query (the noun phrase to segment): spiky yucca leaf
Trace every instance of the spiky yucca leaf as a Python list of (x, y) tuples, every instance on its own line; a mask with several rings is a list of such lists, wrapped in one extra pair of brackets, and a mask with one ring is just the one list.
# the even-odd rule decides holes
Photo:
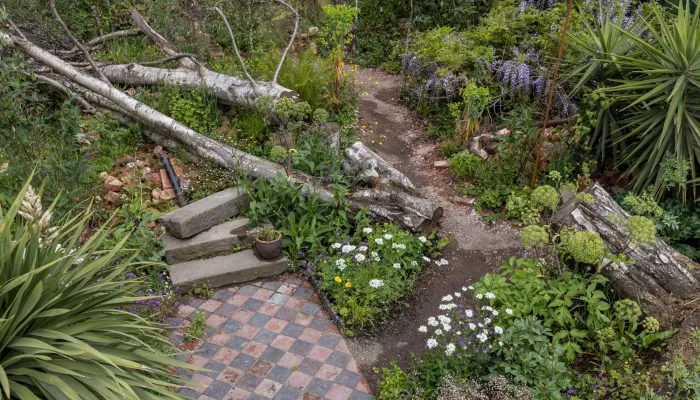
[[(42, 237), (42, 227), (17, 215), (28, 188), (27, 183), (9, 209), (0, 211), (0, 398), (29, 400), (38, 399), (74, 400), (79, 399), (181, 399), (178, 394), (170, 390), (175, 378), (167, 369), (173, 366), (185, 366), (150, 345), (158, 341), (167, 342), (161, 335), (160, 329), (139, 316), (119, 309), (132, 307), (141, 298), (133, 295), (138, 289), (139, 282), (120, 279), (135, 254), (125, 256), (122, 247), (127, 238), (111, 249), (102, 250), (108, 232), (105, 226), (84, 243), (79, 240), (90, 215), (83, 213), (68, 220), (53, 233), (50, 241)], [(113, 262), (117, 256), (125, 257), (121, 262)]]
[(625, 36), (635, 43), (636, 49), (633, 53), (619, 58), (617, 63), (625, 71), (626, 78), (618, 86), (608, 89), (616, 93), (617, 97), (628, 104), (630, 115), (623, 124), (628, 133), (622, 138), (628, 145), (620, 162), (630, 165), (628, 172), (634, 174), (634, 188), (637, 192), (654, 183), (660, 189), (661, 170), (659, 166), (667, 155), (689, 161), (692, 179), (698, 179), (697, 169), (700, 158), (700, 7), (694, 13), (689, 10), (689, 4), (678, 6), (676, 18), (667, 18), (662, 8), (652, 7), (651, 18), (644, 20), (647, 35), (640, 37), (633, 32), (624, 31)]

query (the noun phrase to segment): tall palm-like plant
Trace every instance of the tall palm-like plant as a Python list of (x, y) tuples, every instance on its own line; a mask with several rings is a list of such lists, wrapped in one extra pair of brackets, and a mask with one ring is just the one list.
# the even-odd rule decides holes
[[(566, 80), (572, 81), (573, 86), (571, 92), (572, 97), (587, 87), (602, 89), (609, 85), (613, 79), (621, 79), (621, 71), (617, 63), (621, 56), (628, 54), (635, 44), (627, 38), (626, 31), (640, 33), (640, 28), (633, 16), (628, 15), (629, 1), (621, 4), (610, 3), (614, 6), (600, 4), (592, 11), (580, 10), (580, 15), (590, 15), (594, 18), (581, 18), (583, 28), (578, 34), (570, 36), (568, 40), (569, 50), (576, 55), (576, 61), (565, 76)], [(612, 148), (613, 163), (617, 161), (622, 133), (618, 122), (620, 105), (612, 98), (606, 98), (596, 110), (591, 110), (595, 115), (595, 125), (589, 137), (586, 137), (587, 143), (599, 160), (604, 161), (608, 149)]]
[(179, 395), (171, 390), (174, 378), (167, 369), (181, 364), (154, 347), (154, 342), (168, 343), (161, 335), (160, 329), (138, 315), (128, 312), (141, 297), (134, 296), (139, 282), (120, 279), (136, 254), (127, 254), (122, 248), (126, 238), (113, 248), (102, 250), (108, 228), (103, 228), (82, 244), (80, 239), (90, 215), (84, 213), (67, 220), (61, 227), (49, 228), (50, 210), (42, 212), (40, 199), (27, 183), (9, 209), (0, 211), (0, 398), (28, 400), (41, 399), (181, 399)]
[(689, 162), (691, 176), (697, 183), (697, 170), (700, 159), (700, 8), (691, 13), (688, 3), (679, 6), (675, 18), (669, 18), (660, 7), (653, 7), (649, 18), (644, 20), (646, 34), (641, 37), (630, 31), (622, 30), (626, 37), (635, 43), (635, 52), (618, 58), (617, 63), (625, 72), (625, 79), (618, 85), (609, 89), (621, 100), (628, 104), (629, 115), (623, 122), (623, 128), (627, 131), (621, 139), (628, 145), (620, 162), (630, 166), (628, 172), (634, 174), (634, 188), (637, 192), (654, 183), (657, 188), (662, 188), (663, 172), (660, 165), (667, 156)]

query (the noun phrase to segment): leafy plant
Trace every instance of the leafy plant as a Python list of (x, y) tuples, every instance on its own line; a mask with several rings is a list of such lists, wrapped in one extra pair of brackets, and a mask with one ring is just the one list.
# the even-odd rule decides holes
[(206, 324), (207, 314), (203, 311), (197, 311), (192, 319), (190, 324), (185, 333), (185, 340), (190, 341), (197, 340), (201, 338), (204, 334), (206, 330), (207, 325)]
[(30, 185), (26, 183), (10, 207), (0, 211), (3, 229), (0, 233), (0, 253), (4, 255), (0, 269), (0, 331), (3, 338), (0, 348), (0, 388), (4, 397), (14, 399), (86, 399), (95, 397), (138, 399), (182, 398), (172, 389), (175, 378), (168, 368), (186, 365), (172, 359), (158, 348), (172, 348), (160, 329), (130, 310), (138, 306), (137, 301), (146, 298), (135, 295), (141, 283), (132, 279), (121, 279), (134, 260), (136, 252), (124, 251), (125, 238), (114, 246), (104, 247), (110, 224), (105, 225), (86, 240), (80, 240), (90, 218), (90, 213), (81, 213), (67, 219), (60, 225), (52, 226), (50, 219), (53, 206), (43, 213), (33, 205), (38, 200), (27, 197)]
[(262, 227), (259, 232), (255, 234), (255, 237), (260, 240), (269, 242), (270, 241), (274, 241), (280, 238), (280, 233), (272, 228), (266, 227)]
[(473, 178), (476, 174), (477, 170), (484, 164), (484, 160), (480, 157), (471, 153), (467, 150), (464, 150), (453, 157), (450, 161), (450, 169), (457, 179), (466, 179)]

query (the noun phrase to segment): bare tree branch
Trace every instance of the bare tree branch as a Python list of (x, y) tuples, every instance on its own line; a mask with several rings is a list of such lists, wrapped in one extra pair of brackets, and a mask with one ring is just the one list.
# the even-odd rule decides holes
[(295, 9), (289, 4), (283, 0), (275, 0), (284, 5), (290, 9), (295, 16), (295, 24), (293, 33), (285, 50), (283, 53), (272, 80), (273, 83), (277, 83), (278, 76), (281, 70), (284, 63), (286, 57), (295, 39), (297, 34), (300, 17), (296, 9)]
[(88, 62), (92, 65), (93, 69), (97, 72), (100, 79), (108, 84), (112, 85), (107, 78), (98, 68), (94, 61), (85, 47), (77, 39), (72, 33), (61, 17), (56, 8), (55, 0), (49, 0), (49, 4), (54, 16), (61, 26), (64, 31), (75, 44), (81, 50), (85, 57)]
[[(148, 37), (168, 56), (174, 56), (181, 53), (178, 49), (160, 34), (150, 27), (143, 16), (135, 9), (131, 9), (131, 13), (132, 19), (144, 34)], [(178, 59), (181, 66), (190, 69), (196, 69), (202, 65), (200, 63), (190, 57), (183, 57)]]
[(160, 60), (147, 62), (142, 62), (136, 63), (143, 66), (149, 66), (158, 65), (166, 63), (170, 61), (177, 60), (187, 57), (196, 59), (197, 56), (195, 54), (187, 53), (178, 53), (180, 54), (173, 55)]
[(96, 6), (93, 5), (91, 8), (94, 17), (99, 29), (101, 37), (102, 36), (104, 35), (104, 28), (101, 17), (98, 10)]
[[(85, 112), (90, 113), (94, 113), (96, 112), (95, 108), (82, 97), (74, 92), (70, 89), (61, 83), (44, 75), (34, 73), (33, 77), (37, 80), (47, 84), (71, 96), (75, 95), (75, 100), (83, 107)], [(23, 70), (23, 74), (31, 78), (33, 75)]]
[[(238, 49), (236, 41), (228, 20), (222, 11), (219, 7), (212, 7), (211, 9), (217, 12), (224, 22), (228, 30), (229, 34), (231, 38), (235, 53), (238, 59), (244, 74), (254, 87), (257, 85), (255, 81), (248, 72)], [(273, 80), (273, 84), (277, 82)]]
[[(16, 26), (12, 20), (8, 18), (8, 21), (11, 26), (14, 30), (21, 38), (26, 40), (27, 39), (20, 29)], [(5, 9), (4, 11), (4, 6), (2, 7), (2, 11), (0, 14), (5, 14), (7, 15)]]

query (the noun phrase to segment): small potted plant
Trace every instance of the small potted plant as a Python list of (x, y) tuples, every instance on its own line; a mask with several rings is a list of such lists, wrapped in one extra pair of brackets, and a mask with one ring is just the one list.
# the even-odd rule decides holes
[(257, 252), (263, 259), (272, 259), (276, 258), (280, 255), (282, 247), (282, 234), (278, 231), (268, 227), (264, 227), (254, 234)]

